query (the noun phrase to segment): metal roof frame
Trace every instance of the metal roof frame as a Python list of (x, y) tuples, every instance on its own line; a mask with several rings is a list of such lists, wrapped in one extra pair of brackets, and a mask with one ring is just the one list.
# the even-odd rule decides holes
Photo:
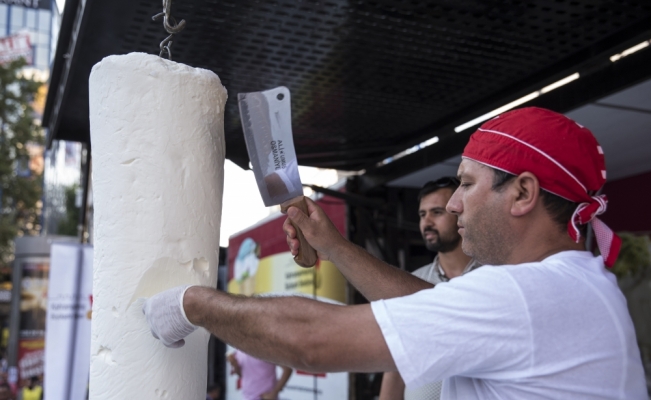
[[(300, 164), (346, 170), (365, 170), (358, 187), (363, 192), (391, 180), (460, 153), (472, 129), (454, 134), (454, 127), (577, 71), (582, 78), (526, 103), (564, 112), (650, 77), (651, 50), (645, 50), (613, 63), (608, 57), (651, 37), (651, 3), (644, 0), (558, 0), (554, 2), (534, 0), (387, 1), (256, 1), (176, 0), (173, 6), (173, 14), (188, 21), (187, 29), (176, 36), (173, 51), (176, 61), (214, 70), (229, 89), (230, 97), (226, 112), (227, 157), (245, 169), (249, 166), (234, 99), (236, 93), (284, 84), (292, 90), (295, 141)], [(48, 147), (55, 138), (89, 142), (87, 81), (92, 65), (108, 55), (135, 51), (158, 52), (157, 43), (166, 36), (160, 23), (149, 20), (161, 7), (147, 0), (66, 0), (43, 121), (48, 130)], [(438, 136), (440, 142), (385, 165), (377, 163), (434, 136)]]

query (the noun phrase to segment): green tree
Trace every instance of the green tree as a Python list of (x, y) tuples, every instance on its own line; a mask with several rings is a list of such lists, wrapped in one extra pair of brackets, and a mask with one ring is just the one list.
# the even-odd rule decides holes
[(13, 239), (17, 236), (39, 234), (38, 220), (40, 211), (42, 192), (42, 173), (31, 170), (29, 149), (43, 144), (43, 131), (36, 123), (34, 111), (31, 104), (42, 84), (26, 77), (22, 72), (26, 62), (21, 59), (0, 65), (0, 260), (0, 268), (7, 268), (13, 257)]
[(66, 217), (59, 222), (56, 233), (60, 235), (73, 236), (78, 236), (78, 227), (80, 216), (80, 211), (76, 204), (77, 191), (79, 190), (79, 185), (75, 184), (65, 188), (65, 201)]
[(626, 293), (634, 289), (645, 280), (647, 271), (651, 266), (650, 238), (646, 235), (637, 235), (626, 232), (619, 232), (618, 234), (622, 240), (622, 243), (619, 255), (611, 271), (618, 277), (620, 284), (620, 288)]

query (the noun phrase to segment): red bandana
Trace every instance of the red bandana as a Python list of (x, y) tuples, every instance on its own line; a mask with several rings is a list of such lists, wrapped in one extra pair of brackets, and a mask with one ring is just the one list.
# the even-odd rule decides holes
[(599, 249), (607, 266), (612, 268), (621, 247), (621, 239), (596, 216), (606, 211), (607, 199), (605, 195), (593, 196), (606, 182), (605, 160), (600, 146), (591, 132), (563, 115), (548, 110), (530, 107), (507, 112), (485, 123), (473, 134), (464, 150), (463, 157), (515, 175), (528, 171), (536, 175), (542, 188), (565, 199), (579, 204), (568, 226), (568, 232), (571, 238), (578, 243), (581, 236), (577, 224), (591, 223)]

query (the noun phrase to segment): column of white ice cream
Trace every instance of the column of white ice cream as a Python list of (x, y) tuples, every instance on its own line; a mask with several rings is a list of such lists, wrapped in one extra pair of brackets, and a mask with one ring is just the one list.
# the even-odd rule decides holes
[(107, 57), (93, 68), (90, 78), (90, 114), (93, 173), (95, 242), (90, 387), (90, 400), (138, 399), (204, 400), (206, 387), (208, 333), (200, 328), (187, 338), (185, 346), (179, 349), (169, 349), (153, 338), (142, 313), (142, 298), (180, 284), (197, 284), (216, 287), (223, 181), (224, 146), (223, 117), (227, 94), (218, 77), (210, 71), (192, 68), (151, 55), (133, 53), (128, 55)]

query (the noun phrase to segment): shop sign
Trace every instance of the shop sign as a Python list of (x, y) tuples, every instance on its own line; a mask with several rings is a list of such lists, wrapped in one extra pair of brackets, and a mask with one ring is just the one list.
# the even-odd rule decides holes
[(22, 271), (23, 275), (21, 283), (20, 306), (21, 317), (20, 322), (20, 337), (29, 339), (40, 338), (44, 338), (45, 330), (45, 318), (47, 307), (47, 300), (49, 263), (45, 262), (38, 263), (30, 262), (26, 262), (22, 264)]
[(30, 40), (29, 34), (25, 32), (21, 32), (10, 36), (0, 38), (0, 64), (2, 64), (16, 60), (20, 58), (25, 58), (26, 62), (31, 65), (33, 62), (33, 51)]
[(20, 6), (28, 8), (39, 9), (51, 10), (51, 6), (52, 0), (0, 0), (0, 4), (4, 4), (11, 5)]
[(20, 309), (21, 314), (20, 327), (20, 335), (18, 357), (18, 369), (19, 379), (24, 379), (34, 376), (40, 376), (44, 370), (44, 347), (45, 325), (45, 316), (47, 305), (47, 298), (49, 263), (43, 263), (26, 262), (21, 264), (23, 276), (21, 282)]

